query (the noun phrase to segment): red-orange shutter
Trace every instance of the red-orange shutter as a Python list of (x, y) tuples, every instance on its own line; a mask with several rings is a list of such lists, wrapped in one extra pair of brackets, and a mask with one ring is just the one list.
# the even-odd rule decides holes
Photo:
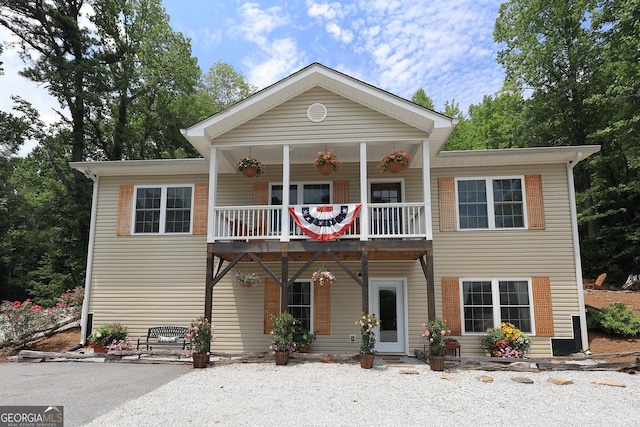
[(264, 334), (270, 334), (273, 328), (273, 323), (270, 317), (280, 314), (280, 287), (276, 282), (276, 281), (270, 278), (266, 278), (264, 282), (265, 283), (264, 290)]
[(438, 178), (438, 191), (439, 209), (440, 231), (456, 231), (457, 222), (455, 196), (455, 178)]
[(550, 284), (550, 281), (548, 277), (534, 277), (532, 280), (532, 296), (534, 308), (535, 327), (537, 336), (554, 336), (554, 329), (552, 303)]
[(442, 286), (443, 317), (450, 329), (452, 335), (462, 335), (460, 300), (460, 287), (458, 278), (441, 278)]
[(333, 183), (333, 204), (345, 203), (349, 203), (349, 181), (345, 180), (334, 180)]
[[(253, 187), (253, 191), (254, 205), (269, 205), (269, 182), (254, 182)], [(266, 211), (264, 212), (256, 212), (254, 215), (254, 224), (253, 228), (254, 232), (249, 234), (266, 234), (267, 230), (267, 215)]]
[(208, 215), (208, 192), (209, 187), (208, 183), (196, 183), (194, 187), (194, 203), (193, 226), (193, 235), (207, 235)]
[(527, 175), (525, 178), (525, 187), (527, 206), (528, 228), (532, 230), (545, 230), (545, 220), (543, 196), (541, 175)]
[(317, 281), (314, 285), (314, 332), (320, 335), (330, 335), (330, 292), (331, 284), (326, 284), (321, 287)]
[(134, 185), (121, 185), (119, 188), (118, 211), (117, 218), (116, 235), (120, 236), (129, 235), (131, 234), (132, 218)]

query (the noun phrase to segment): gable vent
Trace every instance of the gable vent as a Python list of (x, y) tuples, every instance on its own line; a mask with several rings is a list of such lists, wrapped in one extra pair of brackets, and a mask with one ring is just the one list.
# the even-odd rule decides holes
[(310, 121), (315, 122), (322, 122), (326, 118), (327, 114), (327, 108), (323, 104), (319, 103), (315, 103), (308, 107), (307, 114)]

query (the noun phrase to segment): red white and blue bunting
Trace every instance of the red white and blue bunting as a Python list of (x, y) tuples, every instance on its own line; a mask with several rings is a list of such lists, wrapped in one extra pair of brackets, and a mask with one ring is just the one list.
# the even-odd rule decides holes
[(334, 239), (346, 232), (357, 216), (362, 204), (349, 204), (346, 205), (306, 206), (299, 206), (289, 207), (289, 211), (295, 222), (305, 234), (317, 240), (325, 241)]

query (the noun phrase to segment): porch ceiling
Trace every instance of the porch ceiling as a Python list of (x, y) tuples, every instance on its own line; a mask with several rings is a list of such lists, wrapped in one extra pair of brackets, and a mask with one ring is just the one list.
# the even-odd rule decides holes
[[(363, 253), (367, 254), (369, 260), (389, 261), (406, 260), (416, 260), (432, 251), (432, 242), (425, 240), (389, 240), (387, 241), (334, 241), (328, 242), (306, 241), (295, 241), (287, 243), (273, 242), (218, 242), (208, 244), (208, 252), (219, 258), (230, 261), (236, 258), (241, 253), (252, 253), (263, 262), (280, 262), (283, 257), (288, 257), (289, 261), (308, 261), (316, 253), (320, 251), (329, 251), (342, 261), (361, 261)], [(319, 261), (330, 261), (331, 257), (325, 253), (320, 256)], [(241, 261), (246, 262), (251, 260), (250, 255), (245, 255)]]

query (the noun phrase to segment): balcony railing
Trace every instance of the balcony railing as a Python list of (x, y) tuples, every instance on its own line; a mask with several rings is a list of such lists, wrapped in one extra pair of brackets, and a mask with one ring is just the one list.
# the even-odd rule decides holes
[[(284, 239), (282, 213), (281, 206), (274, 205), (270, 206), (238, 206), (216, 207), (214, 211), (214, 222), (213, 237), (215, 241), (250, 240), (277, 240)], [(401, 239), (422, 238), (426, 237), (426, 220), (424, 203), (396, 203), (394, 204), (367, 204), (368, 220), (368, 233), (364, 240), (377, 239)], [(361, 212), (345, 233), (340, 236), (341, 239), (361, 239), (362, 230), (361, 223)], [(286, 218), (289, 222), (289, 239), (311, 239), (295, 223), (288, 214)]]

